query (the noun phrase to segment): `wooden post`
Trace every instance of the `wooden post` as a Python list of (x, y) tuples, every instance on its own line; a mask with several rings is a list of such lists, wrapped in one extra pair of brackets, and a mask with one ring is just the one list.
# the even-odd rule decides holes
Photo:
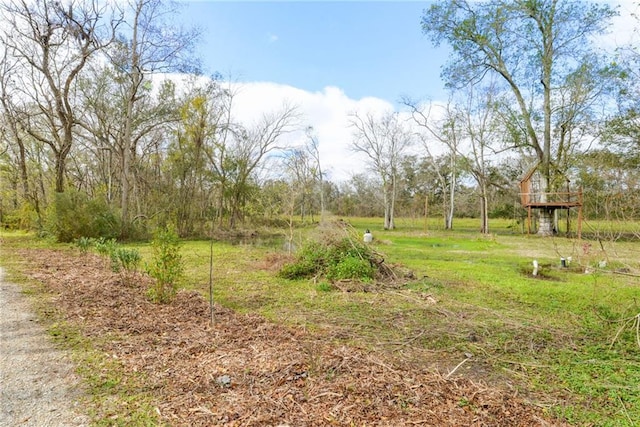
[(578, 223), (577, 228), (577, 232), (578, 238), (580, 241), (581, 237), (582, 225), (583, 211), (582, 213), (583, 205), (583, 195), (582, 188), (581, 188), (578, 195), (579, 199)]

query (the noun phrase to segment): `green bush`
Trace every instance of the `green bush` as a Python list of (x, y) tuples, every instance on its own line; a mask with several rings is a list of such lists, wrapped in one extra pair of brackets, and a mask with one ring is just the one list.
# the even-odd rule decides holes
[(322, 281), (324, 282), (320, 282), (316, 287), (316, 290), (319, 292), (330, 292), (334, 290), (333, 286), (327, 282), (326, 281)]
[(312, 277), (324, 271), (328, 257), (327, 248), (316, 242), (312, 241), (303, 246), (294, 263), (285, 264), (279, 272), (279, 276), (288, 279), (292, 280)]
[(374, 278), (375, 270), (369, 261), (356, 256), (348, 256), (341, 259), (336, 263), (330, 265), (326, 272), (326, 279), (333, 281), (351, 279), (369, 280)]
[(106, 258), (106, 262), (110, 263), (110, 267), (113, 272), (119, 273), (124, 284), (129, 284), (137, 272), (142, 258), (138, 250), (125, 248), (119, 246), (115, 238), (107, 239), (103, 237), (96, 239), (90, 239), (83, 237), (75, 240), (77, 246), (83, 251), (85, 246), (89, 245), (93, 247), (97, 253)]
[(40, 217), (31, 203), (24, 201), (15, 209), (9, 210), (2, 215), (2, 221), (1, 226), (7, 229), (16, 230), (38, 230), (41, 228), (42, 222)]
[(94, 238), (103, 237), (107, 238), (116, 237), (120, 230), (120, 222), (118, 218), (105, 201), (97, 198), (91, 199), (84, 193), (73, 190), (68, 190), (63, 193), (55, 193), (54, 202), (48, 210), (46, 225), (46, 230), (60, 242), (71, 242), (81, 237)]
[(369, 247), (354, 239), (345, 237), (340, 239), (333, 240), (323, 243), (312, 241), (308, 243), (303, 247), (293, 263), (284, 265), (279, 272), (280, 277), (293, 280), (322, 276), (331, 281), (347, 279), (370, 280), (375, 277), (376, 270), (373, 266), (374, 254)]
[(140, 263), (141, 257), (138, 251), (134, 249), (118, 248), (111, 252), (112, 268), (114, 272), (118, 272), (122, 270), (122, 269), (131, 271), (135, 271)]
[(327, 250), (328, 266), (334, 266), (339, 263), (348, 258), (368, 259), (371, 252), (369, 248), (360, 243), (348, 238), (344, 238), (328, 246)]
[(153, 258), (151, 263), (147, 267), (147, 271), (155, 280), (155, 286), (149, 290), (149, 294), (152, 300), (156, 302), (165, 303), (170, 302), (176, 292), (178, 284), (182, 277), (184, 272), (184, 266), (180, 250), (180, 244), (177, 233), (173, 227), (167, 227), (156, 232), (152, 245), (153, 251)]
[(297, 262), (284, 265), (279, 272), (277, 276), (287, 279), (294, 280), (304, 278), (313, 277), (316, 273), (318, 271), (318, 267), (314, 264), (306, 260), (298, 260)]

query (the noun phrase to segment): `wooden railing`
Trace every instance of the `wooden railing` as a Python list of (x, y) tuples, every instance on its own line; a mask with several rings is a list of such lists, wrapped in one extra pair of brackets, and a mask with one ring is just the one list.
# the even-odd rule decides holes
[(548, 192), (526, 193), (520, 193), (521, 202), (524, 207), (531, 206), (555, 206), (562, 207), (581, 206), (583, 202), (583, 195), (581, 190), (576, 192)]

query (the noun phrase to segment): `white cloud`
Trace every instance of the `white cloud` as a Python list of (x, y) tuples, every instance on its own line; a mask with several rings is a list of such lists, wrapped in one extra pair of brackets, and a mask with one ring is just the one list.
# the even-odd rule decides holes
[[(355, 112), (379, 114), (392, 111), (395, 107), (389, 102), (380, 98), (366, 97), (358, 100), (350, 98), (339, 87), (329, 86), (320, 91), (311, 92), (288, 85), (266, 82), (253, 82), (231, 83), (227, 82), (224, 86), (234, 94), (231, 111), (234, 121), (250, 128), (259, 123), (263, 116), (282, 111), (284, 106), (295, 106), (300, 117), (298, 131), (287, 134), (284, 142), (293, 146), (301, 146), (307, 142), (306, 129), (310, 126), (314, 128), (314, 134), (318, 138), (322, 168), (329, 180), (335, 182), (348, 180), (352, 175), (366, 171), (365, 156), (360, 153), (354, 153), (350, 148), (353, 130), (349, 124), (349, 115)], [(156, 74), (151, 77), (154, 91), (158, 90), (165, 79), (173, 80), (179, 91), (184, 90), (193, 84), (189, 76), (181, 74)], [(202, 76), (197, 79), (197, 84), (205, 84), (210, 78)]]
[(312, 126), (319, 142), (322, 167), (332, 181), (344, 181), (356, 173), (364, 172), (366, 168), (363, 156), (351, 151), (352, 130), (349, 126), (349, 114), (356, 112), (368, 112), (379, 113), (393, 110), (392, 104), (379, 98), (367, 97), (357, 100), (349, 98), (341, 89), (333, 86), (326, 87), (321, 91), (311, 92), (286, 85), (266, 82), (239, 83), (238, 92), (234, 100), (233, 114), (237, 120), (248, 125), (260, 119), (262, 114), (277, 111), (285, 104), (297, 106), (302, 117), (299, 131), (288, 136), (290, 143), (302, 145), (306, 138), (304, 130), (307, 126)]
[(639, 23), (636, 15), (640, 10), (636, 0), (609, 0), (604, 2), (619, 12), (619, 15), (613, 18), (607, 34), (595, 37), (596, 46), (609, 51), (613, 49), (629, 45), (631, 43), (637, 42), (638, 35), (635, 30)]
[[(349, 115), (354, 112), (368, 112), (381, 113), (395, 110), (393, 104), (380, 98), (366, 97), (359, 99), (350, 98), (342, 89), (334, 86), (327, 86), (320, 91), (312, 92), (287, 85), (268, 82), (248, 82), (231, 84), (238, 91), (234, 101), (233, 114), (239, 122), (249, 125), (259, 120), (263, 114), (278, 111), (285, 103), (298, 106), (301, 116), (300, 131), (288, 136), (288, 142), (301, 145), (307, 140), (304, 130), (307, 126), (312, 126), (318, 138), (323, 169), (333, 182), (348, 180), (352, 175), (366, 171), (366, 160), (364, 156), (350, 150), (353, 130), (349, 126)], [(640, 11), (635, 0), (608, 0), (610, 5), (619, 7), (620, 16), (614, 18), (610, 34), (597, 38), (597, 42), (602, 48), (609, 49), (628, 43), (636, 37), (634, 30), (639, 24), (633, 14)], [(438, 119), (442, 114), (442, 107), (446, 102), (434, 100), (433, 119)], [(432, 149), (435, 156), (441, 154), (444, 149), (434, 140)], [(276, 34), (267, 33), (267, 43), (275, 43), (280, 39)], [(423, 148), (417, 143), (413, 152), (422, 154)], [(406, 111), (401, 114), (402, 119), (410, 120)]]

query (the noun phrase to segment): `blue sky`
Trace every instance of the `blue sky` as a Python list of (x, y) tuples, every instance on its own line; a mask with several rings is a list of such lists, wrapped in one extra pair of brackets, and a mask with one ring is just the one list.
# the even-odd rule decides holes
[(433, 48), (421, 32), (420, 17), (428, 2), (401, 1), (275, 1), (197, 1), (187, 3), (184, 12), (186, 21), (203, 28), (203, 40), (199, 50), (208, 71), (217, 71), (241, 81), (253, 82), (261, 81), (285, 84), (309, 91), (319, 91), (328, 86), (340, 87), (349, 98), (377, 97), (395, 103), (403, 94), (415, 98), (443, 98), (443, 85), (439, 76), (441, 66), (446, 59), (446, 50)]
[[(199, 53), (207, 73), (217, 72), (241, 84), (241, 90), (234, 100), (234, 115), (237, 120), (249, 126), (264, 114), (275, 111), (285, 102), (298, 106), (302, 117), (300, 127), (313, 126), (320, 143), (320, 155), (329, 179), (336, 181), (348, 180), (353, 174), (366, 171), (366, 159), (350, 150), (353, 139), (353, 128), (349, 126), (350, 113), (376, 114), (391, 110), (404, 110), (398, 102), (402, 95), (418, 101), (430, 101), (436, 106), (446, 103), (447, 94), (440, 76), (441, 69), (449, 57), (448, 47), (434, 48), (422, 33), (420, 21), (424, 9), (429, 7), (430, 1), (306, 1), (181, 0), (184, 6), (182, 23), (199, 26), (204, 31)], [(634, 0), (605, 0), (622, 6), (622, 19), (614, 23), (614, 38), (628, 39), (635, 21), (629, 17), (636, 8)], [(302, 145), (306, 139), (302, 131), (288, 137), (290, 145)], [(437, 140), (430, 149), (438, 154)], [(611, 37), (602, 40), (610, 45)], [(416, 149), (419, 154), (421, 147), (418, 143)]]

